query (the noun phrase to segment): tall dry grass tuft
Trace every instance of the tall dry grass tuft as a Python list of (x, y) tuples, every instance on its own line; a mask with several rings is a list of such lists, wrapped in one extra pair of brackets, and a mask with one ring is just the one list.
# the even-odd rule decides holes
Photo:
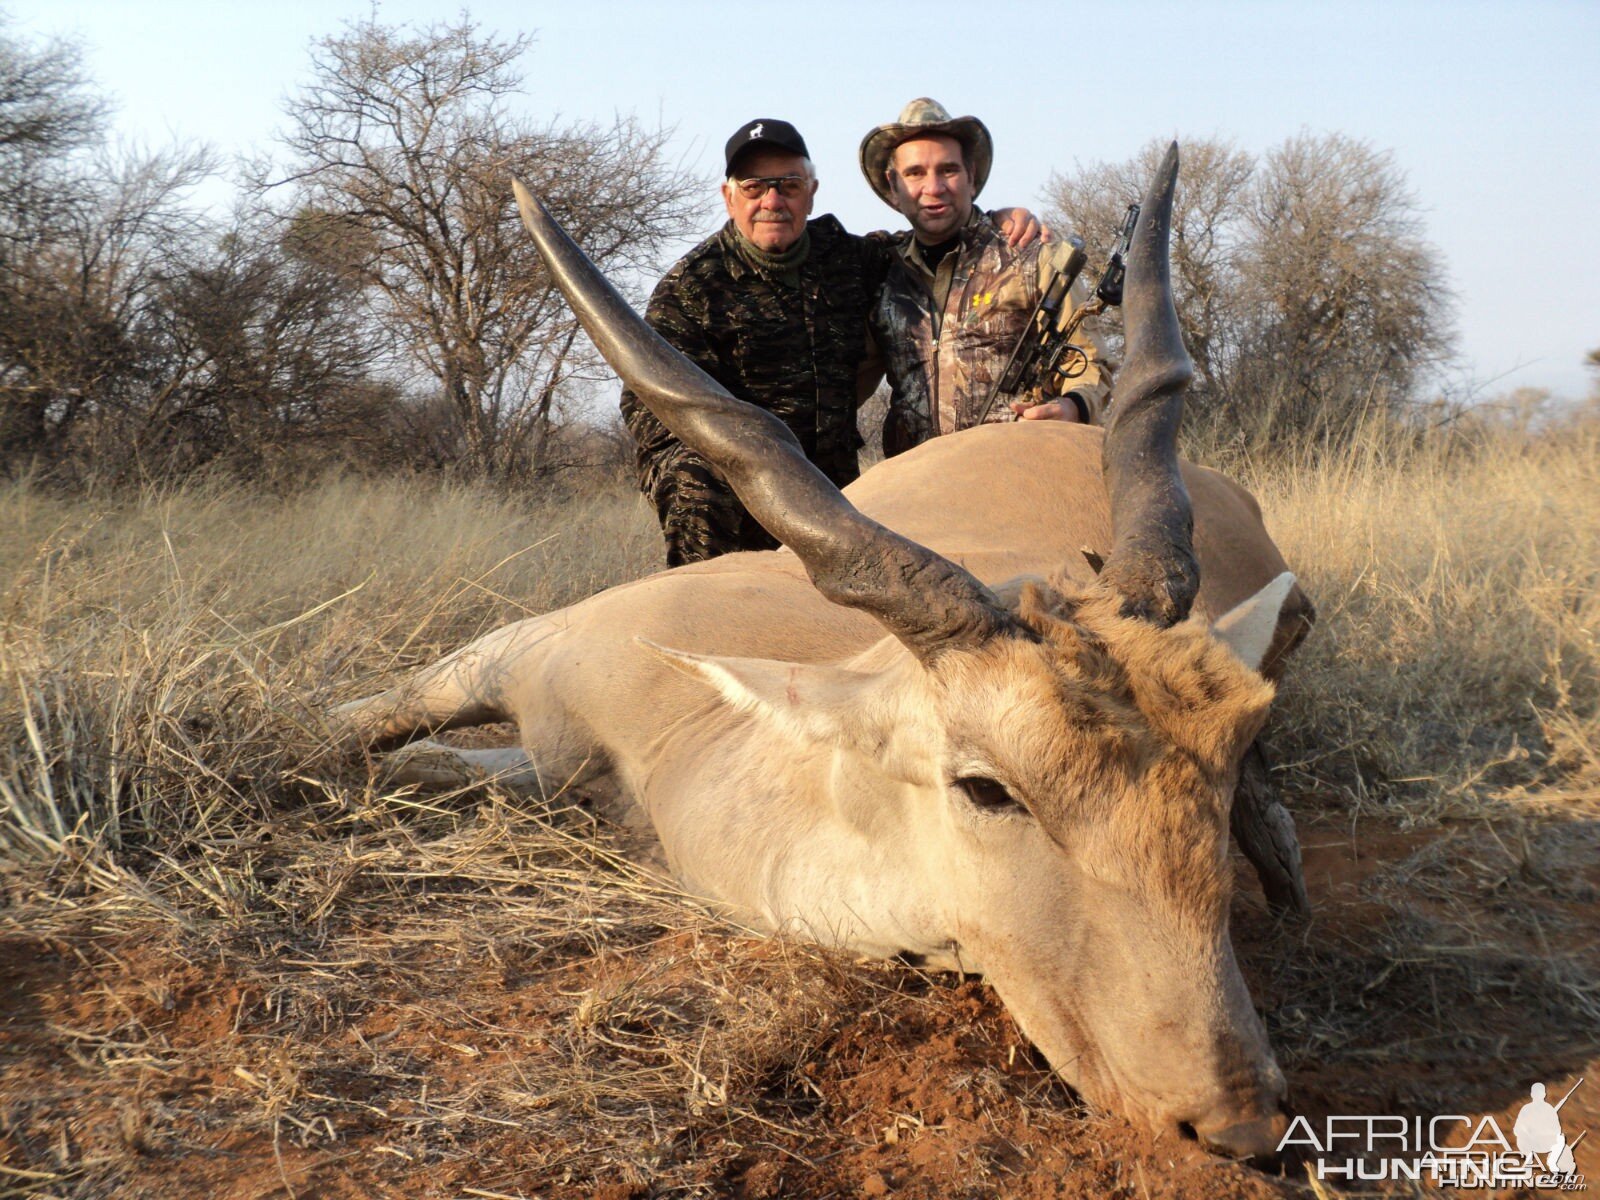
[(544, 504), (527, 504), (421, 478), (376, 482), (337, 477), (299, 494), (272, 497), (217, 483), (146, 492), (115, 508), (47, 496), (19, 483), (0, 495), (0, 628), (0, 849), (9, 856), (62, 855), (69, 846), (156, 847), (194, 836), (221, 836), (237, 823), (261, 820), (284, 801), (283, 786), (326, 742), (322, 714), (332, 699), (507, 621), (559, 606), (655, 566), (659, 543), (636, 496), (603, 486)]
[(1318, 628), (1295, 661), (1276, 711), (1305, 775), (1358, 800), (1374, 795), (1402, 802), (1413, 816), (1436, 816), (1492, 796), (1524, 798), (1536, 784), (1544, 797), (1594, 801), (1600, 794), (1600, 452), (1600, 423), (1574, 425), (1533, 438), (1484, 426), (1419, 432), (1389, 424), (1374, 424), (1347, 450), (1324, 453), (1311, 446), (1276, 462), (1248, 464), (1240, 474), (1260, 499), (1271, 532), (1320, 608)]

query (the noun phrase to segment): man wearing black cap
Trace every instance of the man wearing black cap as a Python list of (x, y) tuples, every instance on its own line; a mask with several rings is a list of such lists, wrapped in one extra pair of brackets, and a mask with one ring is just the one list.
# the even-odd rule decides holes
[[(891, 248), (882, 235), (864, 238), (849, 234), (832, 214), (810, 219), (818, 183), (805, 142), (792, 124), (764, 117), (742, 125), (726, 143), (723, 195), (729, 223), (676, 263), (657, 285), (645, 318), (660, 334), (736, 396), (774, 413), (792, 430), (809, 459), (841, 488), (858, 477), (856, 409), (876, 385), (881, 370), (869, 356), (867, 314), (888, 267)], [(654, 502), (664, 532), (669, 567), (739, 550), (773, 549), (778, 545), (746, 511), (708, 462), (676, 440), (626, 389), (620, 406), (636, 445), (640, 487)], [(1037, 228), (1029, 214), (1018, 212), (1016, 237), (1027, 241)]]

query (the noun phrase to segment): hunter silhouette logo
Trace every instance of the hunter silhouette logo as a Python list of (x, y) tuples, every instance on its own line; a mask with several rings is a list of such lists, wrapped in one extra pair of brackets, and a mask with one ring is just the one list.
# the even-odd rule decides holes
[[(1547, 1103), (1545, 1084), (1535, 1081), (1511, 1128), (1514, 1147), (1492, 1115), (1475, 1119), (1455, 1113), (1432, 1116), (1325, 1116), (1320, 1133), (1307, 1117), (1296, 1116), (1278, 1146), (1279, 1153), (1296, 1146), (1311, 1157), (1317, 1180), (1377, 1182), (1408, 1180), (1464, 1189), (1521, 1187), (1575, 1192), (1588, 1189), (1585, 1177), (1577, 1171), (1573, 1150), (1587, 1135), (1587, 1130), (1568, 1140), (1558, 1112), (1584, 1082), (1581, 1077), (1556, 1104)], [(1449, 1144), (1464, 1130), (1468, 1135), (1463, 1145)]]
[(1572, 1148), (1576, 1143), (1568, 1144), (1563, 1133), (1558, 1112), (1582, 1082), (1581, 1078), (1560, 1102), (1552, 1106), (1545, 1100), (1546, 1088), (1542, 1082), (1535, 1082), (1530, 1089), (1530, 1099), (1519, 1112), (1512, 1130), (1519, 1152), (1545, 1162), (1550, 1173), (1573, 1174), (1575, 1170)]

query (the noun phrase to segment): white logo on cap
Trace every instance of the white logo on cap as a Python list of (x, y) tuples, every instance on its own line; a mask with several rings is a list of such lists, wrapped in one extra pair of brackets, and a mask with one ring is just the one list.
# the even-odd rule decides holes
[(759, 138), (763, 135), (764, 123), (758, 123), (749, 132), (749, 139), (754, 139)]

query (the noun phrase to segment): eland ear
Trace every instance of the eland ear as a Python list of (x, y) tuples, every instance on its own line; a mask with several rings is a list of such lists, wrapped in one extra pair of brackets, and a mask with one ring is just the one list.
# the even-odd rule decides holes
[(938, 736), (930, 702), (920, 684), (921, 670), (904, 672), (893, 669), (865, 670), (830, 664), (807, 664), (765, 659), (702, 655), (676, 650), (639, 638), (640, 643), (677, 670), (706, 682), (735, 710), (753, 715), (799, 741), (846, 747), (871, 758), (884, 772), (912, 783), (937, 783)]
[(1251, 669), (1259, 672), (1266, 655), (1273, 642), (1282, 608), (1295, 582), (1294, 574), (1284, 571), (1255, 594), (1220, 617), (1212, 627), (1212, 634), (1225, 644)]

